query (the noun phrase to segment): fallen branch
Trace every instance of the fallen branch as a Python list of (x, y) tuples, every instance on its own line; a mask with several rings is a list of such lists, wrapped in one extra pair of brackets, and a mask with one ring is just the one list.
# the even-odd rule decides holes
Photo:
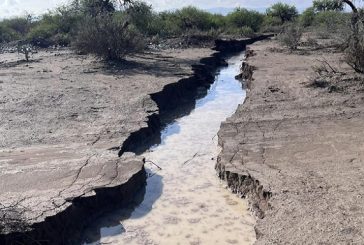
[(187, 164), (193, 160), (194, 158), (199, 157), (204, 155), (206, 154), (199, 154), (198, 152), (194, 154), (193, 157), (187, 160), (182, 164), (183, 166)]
[(158, 165), (152, 161), (148, 160), (146, 160), (145, 163), (150, 163), (157, 167), (160, 171), (161, 170), (163, 169)]

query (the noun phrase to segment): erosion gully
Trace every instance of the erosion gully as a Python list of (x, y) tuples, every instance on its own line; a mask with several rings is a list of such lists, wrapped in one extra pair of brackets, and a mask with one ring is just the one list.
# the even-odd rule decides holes
[(226, 188), (225, 184), (218, 179), (214, 168), (218, 154), (220, 150), (217, 144), (217, 135), (221, 122), (233, 114), (239, 104), (243, 102), (246, 94), (241, 83), (235, 79), (244, 57), (244, 52), (227, 60), (229, 65), (218, 70), (215, 80), (205, 96), (197, 101), (195, 108), (189, 114), (175, 120), (164, 128), (161, 135), (161, 143), (153, 146), (143, 154), (146, 160), (146, 165), (148, 176), (146, 189), (139, 194), (135, 201), (135, 205), (128, 208), (115, 211), (104, 216), (87, 229), (83, 244), (200, 244), (251, 244), (255, 241), (254, 224), (254, 219), (248, 210), (247, 202), (233, 194)]

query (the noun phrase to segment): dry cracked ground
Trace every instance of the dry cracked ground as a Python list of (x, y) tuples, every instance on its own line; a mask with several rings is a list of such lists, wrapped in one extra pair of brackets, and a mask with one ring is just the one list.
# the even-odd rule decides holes
[[(74, 198), (94, 195), (97, 189), (121, 185), (143, 170), (143, 160), (129, 153), (119, 159), (117, 150), (131, 133), (147, 126), (147, 117), (158, 111), (158, 107), (151, 99), (149, 94), (161, 91), (165, 85), (174, 83), (193, 74), (191, 64), (198, 64), (200, 59), (212, 55), (214, 51), (210, 49), (197, 49), (167, 50), (160, 52), (149, 52), (131, 57), (121, 64), (106, 64), (88, 56), (78, 55), (68, 50), (42, 51), (34, 55), (29, 63), (21, 61), (22, 57), (17, 54), (1, 54), (0, 61), (0, 209), (13, 212), (31, 224), (44, 221), (46, 217), (52, 216), (66, 209)], [(13, 227), (7, 227), (4, 232), (9, 232)]]
[[(238, 192), (242, 192), (251, 197), (252, 207), (261, 215), (256, 224), (257, 240), (256, 244), (364, 244), (364, 77), (356, 73), (344, 62), (344, 56), (341, 52), (331, 48), (307, 48), (291, 53), (285, 50), (275, 41), (267, 41), (254, 44), (250, 48), (256, 54), (248, 59), (248, 64), (253, 67), (253, 77), (248, 83), (248, 96), (244, 104), (239, 107), (236, 113), (223, 124), (219, 134), (223, 150), (219, 159), (218, 168), (222, 174), (229, 173), (230, 184)], [(240, 185), (249, 183), (250, 189)]]

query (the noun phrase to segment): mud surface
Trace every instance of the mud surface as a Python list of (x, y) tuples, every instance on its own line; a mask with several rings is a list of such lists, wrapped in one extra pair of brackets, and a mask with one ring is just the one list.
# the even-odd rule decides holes
[[(77, 55), (67, 50), (36, 53), (29, 64), (19, 60), (23, 57), (13, 54), (1, 54), (0, 70), (0, 209), (6, 213), (12, 210), (10, 220), (14, 218), (29, 225), (36, 224), (65, 210), (79, 197), (89, 197), (95, 195), (95, 190), (116, 187), (126, 183), (133, 177), (144, 171), (142, 158), (128, 153), (119, 158), (118, 150), (131, 133), (147, 126), (148, 117), (159, 111), (149, 94), (161, 91), (166, 85), (177, 82), (181, 79), (189, 77), (194, 73), (191, 65), (198, 64), (202, 57), (209, 57), (214, 51), (207, 49), (187, 49), (183, 50), (168, 50), (156, 53), (151, 52), (131, 57), (121, 64), (106, 64), (88, 56)], [(21, 225), (2, 227), (8, 221), (2, 220), (0, 226), (2, 234), (22, 229)], [(140, 177), (130, 188), (136, 190), (144, 184)]]
[[(235, 114), (224, 123), (219, 133), (219, 142), (223, 149), (218, 161), (217, 169), (221, 177), (226, 179), (233, 190), (247, 196), (251, 202), (251, 207), (260, 218), (256, 224), (257, 244), (364, 244), (364, 161), (364, 87), (363, 78), (355, 74), (342, 60), (344, 55), (334, 50), (324, 49), (294, 53), (282, 51), (275, 41), (256, 43), (250, 47), (257, 54), (248, 59), (249, 65), (255, 67), (252, 80), (247, 82), (249, 87), (247, 99), (238, 109)], [(327, 73), (324, 77), (317, 74), (317, 67), (324, 65), (326, 61), (334, 68), (335, 72), (326, 66)]]

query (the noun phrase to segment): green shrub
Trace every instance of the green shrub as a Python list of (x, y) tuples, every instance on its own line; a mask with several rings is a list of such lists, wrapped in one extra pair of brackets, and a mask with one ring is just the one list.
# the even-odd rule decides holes
[(342, 1), (332, 0), (314, 0), (313, 2), (313, 6), (314, 10), (321, 12), (322, 11), (343, 11), (344, 9), (344, 5)]
[(250, 37), (254, 36), (255, 31), (250, 27), (248, 26), (243, 26), (240, 30), (241, 35), (245, 37)]
[(71, 40), (71, 37), (75, 35), (76, 28), (81, 20), (83, 18), (81, 14), (68, 6), (56, 8), (56, 11), (47, 13), (43, 15), (39, 21), (35, 22), (27, 35), (27, 39), (34, 45), (45, 47), (56, 44), (65, 46), (70, 44)]
[(157, 14), (153, 13), (152, 8), (151, 6), (143, 2), (137, 2), (128, 8), (127, 7), (126, 14), (127, 14), (129, 18), (131, 23), (142, 33), (148, 35), (156, 35), (160, 31), (157, 23)]
[(176, 15), (177, 14), (179, 19), (178, 23), (179, 23), (182, 30), (186, 30), (193, 29), (202, 31), (206, 31), (212, 28), (213, 27), (211, 21), (210, 23), (211, 18), (209, 13), (198, 9), (195, 7), (189, 6), (176, 11)]
[(2, 23), (0, 23), (0, 43), (13, 41), (14, 40), (18, 39), (19, 37), (16, 32), (15, 32), (11, 29)]
[(16, 40), (24, 38), (24, 37), (27, 33), (31, 27), (32, 23), (31, 22), (31, 18), (30, 16), (28, 17), (18, 17), (10, 19), (5, 19), (0, 22), (0, 42), (7, 42)]
[(28, 39), (32, 40), (41, 39), (48, 39), (50, 38), (57, 33), (58, 29), (58, 26), (52, 23), (44, 22), (46, 21), (42, 22), (35, 26), (28, 34)]
[(238, 38), (239, 37), (250, 37), (254, 36), (255, 32), (254, 31), (251, 27), (245, 26), (243, 26), (239, 28), (235, 27), (228, 27), (221, 31), (220, 32), (221, 34), (225, 34), (234, 36)]
[(327, 11), (323, 12), (320, 12), (316, 14), (314, 21), (314, 25), (316, 25), (335, 26), (344, 24), (346, 25), (350, 19), (350, 14), (334, 11)]
[(281, 23), (292, 21), (298, 16), (298, 12), (295, 6), (279, 2), (275, 4), (274, 4), (269, 8), (267, 10), (267, 15), (278, 18), (280, 19)]
[(346, 53), (346, 60), (347, 62), (355, 71), (360, 73), (364, 73), (364, 22), (360, 22), (362, 23), (358, 23), (358, 30), (356, 31), (352, 31), (352, 32), (346, 43), (347, 44)]
[(304, 27), (307, 27), (312, 25), (315, 19), (315, 11), (313, 7), (309, 7), (311, 8), (308, 8), (300, 15), (299, 20), (300, 24)]
[(258, 12), (256, 11), (250, 11), (246, 9), (240, 8), (236, 8), (235, 11), (227, 15), (226, 18), (227, 25), (237, 28), (247, 27), (251, 28), (255, 32), (259, 30), (264, 20), (264, 16)]
[(209, 20), (211, 27), (211, 29), (218, 29), (216, 30), (226, 27), (227, 23), (226, 22), (226, 17), (220, 14), (210, 14), (209, 16)]
[(277, 33), (281, 32), (282, 28), (281, 18), (280, 20), (280, 18), (268, 15), (267, 14), (264, 18), (261, 30), (263, 32), (272, 32)]
[(172, 11), (167, 11), (156, 14), (153, 15), (149, 22), (150, 35), (158, 35), (162, 37), (166, 37), (182, 35), (193, 35), (201, 33), (215, 33), (225, 27), (226, 23), (225, 17), (221, 15), (217, 14), (212, 14), (194, 7), (185, 7), (180, 10)]
[(85, 15), (94, 17), (105, 14), (115, 12), (115, 5), (113, 0), (74, 0), (75, 8), (76, 8)]
[(37, 25), (33, 28), (30, 31), (27, 36), (27, 39), (34, 45), (42, 47), (47, 47), (55, 43), (51, 42), (51, 38), (57, 33), (58, 28), (55, 24), (41, 21), (42, 22)]
[(26, 35), (31, 27), (31, 16), (27, 16), (29, 17), (16, 17), (11, 19), (7, 19), (2, 22), (2, 23), (14, 32), (17, 33), (18, 36), (22, 37)]
[(364, 40), (362, 39), (358, 45), (354, 46), (351, 45), (347, 48), (346, 53), (346, 60), (349, 65), (356, 71), (362, 73), (364, 73)]
[(160, 28), (159, 29), (158, 34), (162, 36), (162, 37), (169, 36), (179, 35), (183, 33), (183, 31), (181, 27), (182, 25), (181, 21), (177, 13), (173, 12), (165, 11), (166, 12), (162, 12), (157, 16), (159, 17), (154, 20), (155, 25)]
[(284, 28), (284, 31), (278, 35), (278, 39), (281, 43), (283, 45), (287, 47), (292, 50), (298, 49), (297, 48), (299, 44), (303, 33), (302, 28), (298, 25), (294, 23), (289, 23), (291, 24), (287, 24)]
[(94, 17), (86, 17), (80, 26), (76, 39), (73, 43), (73, 46), (79, 51), (85, 53), (90, 53), (109, 60), (122, 60), (127, 54), (140, 51), (144, 48), (144, 39), (141, 35), (135, 28), (133, 25), (128, 25), (124, 17), (117, 15), (101, 15)]
[(264, 15), (257, 12), (238, 8), (232, 13), (226, 16), (218, 14), (214, 14), (192, 7), (186, 7), (179, 10), (157, 13), (152, 10), (151, 6), (145, 3), (137, 1), (132, 1), (132, 4), (123, 5), (121, 9), (116, 5), (119, 3), (131, 2), (127, 0), (74, 0), (69, 4), (58, 8), (53, 11), (43, 15), (35, 21), (31, 18), (25, 17), (6, 20), (0, 22), (0, 42), (6, 42), (18, 39), (26, 39), (34, 45), (45, 47), (52, 45), (68, 45), (72, 42), (74, 38), (84, 35), (88, 31), (91, 33), (100, 33), (99, 29), (96, 30), (97, 24), (93, 27), (87, 26), (85, 31), (79, 27), (85, 24), (91, 25), (91, 18), (95, 23), (99, 23), (108, 32), (107, 22), (99, 20), (104, 17), (110, 21), (111, 29), (116, 27), (115, 18), (123, 19), (131, 25), (127, 28), (132, 32), (136, 32), (139, 38), (141, 33), (145, 38), (165, 38), (179, 36), (204, 36), (213, 37), (217, 35), (226, 34), (250, 36), (261, 29), (263, 23), (267, 24), (267, 18), (270, 26), (281, 21), (278, 17), (269, 16), (269, 18)]
[(327, 11), (323, 12), (320, 12), (316, 14), (313, 24), (313, 29), (320, 38), (333, 38), (340, 42), (345, 42), (350, 35), (350, 14), (334, 11)]

